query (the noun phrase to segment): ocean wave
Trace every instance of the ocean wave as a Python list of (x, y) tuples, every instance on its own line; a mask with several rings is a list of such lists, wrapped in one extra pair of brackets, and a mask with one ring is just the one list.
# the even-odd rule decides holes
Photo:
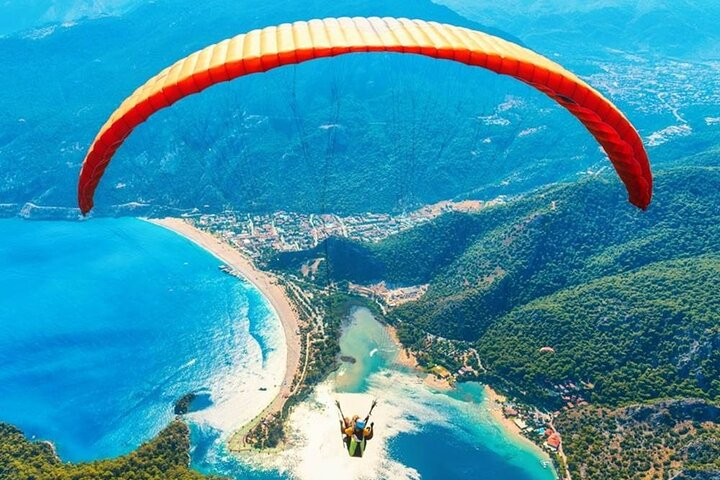
[[(243, 462), (255, 468), (284, 472), (295, 479), (333, 479), (340, 478), (362, 480), (385, 478), (413, 480), (421, 478), (418, 471), (394, 459), (388, 447), (391, 439), (402, 433), (418, 433), (424, 426), (432, 424), (454, 429), (449, 409), (438, 408), (439, 402), (449, 401), (463, 403), (433, 393), (423, 385), (421, 378), (412, 373), (385, 370), (369, 376), (367, 393), (358, 394), (336, 393), (333, 380), (329, 380), (318, 386), (309, 399), (296, 407), (289, 418), (286, 432), (291, 440), (285, 450), (270, 456), (262, 454), (247, 454), (242, 457)], [(339, 429), (339, 415), (334, 403), (337, 398), (340, 402), (346, 415), (364, 415), (375, 397), (380, 399), (372, 417), (376, 430), (374, 438), (369, 443), (363, 459), (349, 457), (346, 452)]]
[(388, 440), (400, 432), (415, 428), (395, 402), (383, 400), (372, 415), (377, 430), (374, 438), (369, 442), (362, 460), (347, 456), (339, 428), (339, 417), (334, 403), (336, 398), (340, 401), (347, 415), (358, 414), (363, 415), (369, 407), (373, 398), (371, 394), (337, 394), (330, 380), (317, 387), (310, 399), (295, 408), (289, 419), (287, 432), (291, 438), (289, 446), (282, 452), (271, 457), (263, 455), (251, 455), (249, 459), (250, 464), (287, 473), (294, 478), (301, 480), (309, 479), (318, 480), (342, 478), (347, 479), (366, 480), (384, 478), (415, 480), (421, 478), (417, 471), (391, 458), (388, 448)]
[(226, 439), (235, 431), (256, 416), (273, 400), (280, 390), (286, 366), (287, 350), (279, 319), (269, 305), (265, 308), (254, 307), (240, 314), (232, 324), (232, 333), (223, 346), (226, 357), (225, 365), (214, 373), (207, 386), (213, 402), (210, 407), (188, 415), (188, 419), (197, 425), (220, 432), (219, 438)]
[(179, 367), (179, 369), (183, 369), (188, 368), (196, 364), (197, 362), (197, 358), (193, 358), (184, 364)]

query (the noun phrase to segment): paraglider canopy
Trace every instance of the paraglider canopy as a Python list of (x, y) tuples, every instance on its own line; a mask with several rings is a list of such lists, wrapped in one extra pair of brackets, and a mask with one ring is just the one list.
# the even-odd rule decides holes
[(80, 209), (85, 214), (92, 210), (94, 193), (106, 168), (116, 151), (134, 128), (156, 112), (187, 96), (194, 94), (215, 84), (253, 73), (262, 72), (284, 65), (304, 62), (312, 59), (356, 52), (390, 52), (418, 54), (478, 66), (523, 81), (544, 93), (572, 113), (587, 129), (604, 149), (627, 189), (630, 203), (642, 209), (648, 208), (652, 194), (652, 177), (647, 155), (638, 133), (616, 106), (579, 78), (559, 65), (532, 51), (498, 37), (466, 28), (420, 20), (357, 17), (353, 18), (332, 18), (281, 24), (252, 31), (207, 47), (180, 60), (149, 80), (124, 101), (100, 130), (85, 157), (79, 178), (78, 199)]

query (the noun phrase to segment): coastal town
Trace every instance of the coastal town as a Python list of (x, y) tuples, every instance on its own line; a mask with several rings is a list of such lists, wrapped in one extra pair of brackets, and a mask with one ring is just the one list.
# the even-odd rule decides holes
[(412, 211), (398, 214), (380, 213), (366, 213), (343, 216), (332, 214), (309, 214), (281, 211), (270, 214), (253, 214), (228, 211), (213, 214), (185, 215), (183, 218), (199, 229), (207, 231), (219, 237), (251, 258), (256, 260), (269, 253), (300, 251), (314, 248), (329, 237), (338, 237), (367, 242), (378, 242), (390, 236), (413, 228), (448, 212), (474, 212), (493, 204), (502, 203), (504, 199), (500, 198), (489, 202), (470, 200), (456, 202), (452, 201), (443, 201)]
[(564, 384), (554, 386), (554, 390), (559, 393), (564, 404), (560, 409), (550, 412), (546, 412), (522, 402), (511, 400), (497, 394), (493, 394), (493, 401), (501, 407), (502, 418), (516, 428), (518, 432), (534, 444), (539, 446), (549, 454), (562, 478), (570, 480), (570, 475), (567, 469), (567, 459), (563, 450), (563, 443), (562, 436), (555, 426), (555, 421), (560, 415), (562, 411), (571, 409), (588, 404), (582, 395), (582, 388), (569, 381)]
[[(562, 436), (554, 424), (555, 419), (564, 411), (588, 405), (583, 392), (593, 388), (591, 384), (568, 381), (551, 387), (563, 405), (558, 410), (546, 411), (516, 399), (509, 399), (487, 386), (485, 390), (491, 406), (491, 412), (498, 421), (508, 429), (520, 435), (532, 444), (544, 450), (556, 464), (557, 471), (564, 472), (561, 478), (570, 478), (566, 468), (567, 463), (562, 447)], [(427, 375), (424, 383), (438, 390), (450, 390), (459, 382), (481, 379), (486, 370), (477, 351), (473, 348), (448, 339), (427, 334), (422, 352), (409, 352), (402, 363), (408, 366), (417, 367), (422, 366)], [(548, 345), (540, 348), (541, 353), (554, 354), (554, 349)]]
[(387, 308), (401, 305), (405, 303), (417, 300), (425, 294), (429, 285), (427, 284), (390, 288), (386, 282), (382, 281), (377, 283), (368, 285), (362, 285), (348, 282), (348, 290), (353, 293), (364, 296), (376, 301), (380, 307), (383, 313), (387, 313)]
[[(559, 401), (559, 406), (556, 410), (546, 411), (515, 398), (510, 399), (498, 393), (486, 385), (486, 394), (491, 404), (491, 412), (500, 423), (510, 430), (515, 432), (546, 452), (553, 461), (557, 472), (562, 472), (558, 478), (571, 479), (567, 469), (567, 461), (562, 446), (562, 436), (555, 426), (555, 420), (565, 411), (589, 405), (584, 393), (595, 388), (591, 383), (567, 381), (550, 387)], [(425, 383), (440, 390), (452, 389), (458, 382), (481, 379), (486, 370), (477, 351), (473, 348), (458, 342), (427, 334), (423, 351), (412, 353), (414, 364), (418, 365), (418, 358), (428, 373)], [(555, 354), (555, 349), (550, 346), (543, 346), (538, 350), (544, 354)]]

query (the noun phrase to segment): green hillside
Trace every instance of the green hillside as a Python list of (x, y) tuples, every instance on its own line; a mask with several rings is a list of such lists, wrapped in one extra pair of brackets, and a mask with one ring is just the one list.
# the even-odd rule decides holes
[[(628, 205), (616, 181), (597, 176), (572, 185), (559, 185), (475, 214), (448, 214), (418, 228), (389, 238), (378, 244), (365, 244), (335, 239), (311, 251), (279, 255), (269, 262), (275, 268), (296, 271), (303, 262), (328, 255), (329, 265), (315, 281), (325, 282), (328, 271), (334, 281), (366, 282), (384, 280), (398, 284), (431, 283), (426, 295), (418, 301), (391, 310), (388, 320), (399, 325), (401, 340), (422, 350), (426, 333), (453, 339), (476, 342), (488, 374), (514, 382), (537, 399), (556, 398), (552, 386), (569, 380), (594, 383), (590, 399), (605, 404), (619, 404), (668, 396), (692, 396), (711, 399), (720, 397), (720, 360), (716, 353), (720, 340), (720, 298), (717, 287), (720, 277), (720, 191), (720, 169), (711, 167), (675, 168), (656, 174), (656, 194), (651, 208), (644, 213)], [(555, 356), (539, 355), (538, 348), (551, 345), (557, 352)]]
[[(468, 342), (461, 345), (475, 347), (482, 363), (484, 379), (538, 405), (555, 408), (577, 399), (581, 407), (564, 409), (555, 422), (563, 438), (572, 479), (717, 478), (718, 425), (717, 408), (712, 405), (720, 400), (720, 186), (720, 170), (705, 156), (694, 165), (656, 172), (654, 202), (646, 213), (629, 207), (615, 180), (596, 176), (571, 185), (558, 185), (474, 214), (447, 214), (430, 223), (372, 245), (334, 239), (312, 251), (277, 256), (269, 262), (273, 268), (295, 271), (306, 261), (328, 255), (328, 267), (314, 280), (369, 282), (383, 280), (398, 284), (430, 283), (427, 293), (418, 301), (391, 310), (386, 318), (397, 325), (401, 340), (431, 362), (447, 360), (450, 367), (457, 368), (457, 362), (427, 342), (428, 334)], [(708, 411), (716, 412), (714, 417), (701, 416)]]
[(646, 213), (629, 206), (615, 178), (593, 177), (576, 184), (555, 186), (506, 204), (489, 208), (477, 214), (447, 214), (428, 224), (372, 245), (333, 239), (312, 251), (280, 255), (268, 262), (271, 268), (296, 271), (307, 259), (328, 256), (330, 268), (324, 269), (317, 281), (324, 282), (328, 270), (334, 281), (368, 282), (381, 279), (398, 284), (431, 283), (428, 293), (419, 301), (394, 310), (391, 320), (406, 322), (425, 331), (456, 339), (477, 340), (492, 323), (516, 307), (571, 286), (580, 285), (605, 276), (625, 272), (659, 261), (720, 252), (720, 194), (716, 186), (720, 183), (720, 169), (712, 167), (675, 169), (657, 173), (655, 201)]
[[(601, 278), (584, 285), (570, 288), (515, 309), (495, 323), (478, 342), (478, 349), (485, 366), (495, 374), (530, 389), (535, 385), (550, 387), (570, 380), (592, 384), (590, 400), (595, 403), (614, 405), (667, 397), (689, 397), (720, 399), (720, 294), (717, 287), (720, 276), (720, 254), (655, 263), (630, 272)], [(542, 346), (551, 346), (556, 353), (540, 353)]]
[(556, 426), (562, 431), (566, 432), (564, 446), (572, 479), (602, 479), (606, 480), (681, 479), (714, 480), (720, 475), (720, 407), (707, 402), (690, 399), (686, 400), (663, 401), (650, 404), (615, 409), (588, 407), (570, 412), (560, 417)]
[(136, 451), (117, 459), (103, 460), (75, 465), (62, 462), (48, 443), (28, 441), (21, 431), (9, 425), (0, 423), (0, 478), (16, 480), (89, 480), (112, 479), (139, 480), (198, 480), (214, 478), (202, 475), (189, 469), (189, 431), (186, 425), (179, 421), (175, 421), (153, 439), (139, 447)]
[(720, 201), (716, 186), (720, 183), (720, 170), (714, 168), (673, 170), (657, 175), (655, 201), (647, 212), (640, 212), (627, 205), (615, 182), (593, 179), (576, 185), (551, 188), (507, 206), (497, 208), (505, 217), (505, 222), (482, 233), (466, 251), (433, 280), (427, 295), (418, 303), (400, 309), (396, 314), (400, 320), (417, 319), (415, 323), (430, 332), (473, 341), (497, 319), (515, 307), (574, 285), (580, 285), (601, 277), (632, 270), (654, 262), (720, 251), (720, 210), (716, 208)]

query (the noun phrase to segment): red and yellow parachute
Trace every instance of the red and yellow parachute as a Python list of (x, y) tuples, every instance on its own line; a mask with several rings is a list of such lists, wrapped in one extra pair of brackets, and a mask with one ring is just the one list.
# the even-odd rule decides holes
[(252, 31), (207, 47), (180, 60), (149, 80), (122, 103), (103, 126), (93, 142), (84, 160), (80, 174), (78, 193), (79, 206), (84, 214), (92, 209), (94, 192), (113, 155), (133, 129), (156, 112), (185, 97), (201, 91), (215, 84), (253, 73), (262, 72), (284, 65), (355, 52), (387, 52), (410, 53), (451, 60), (483, 68), (518, 79), (540, 90), (571, 112), (588, 130), (604, 149), (628, 191), (630, 202), (643, 210), (650, 204), (652, 193), (652, 176), (646, 152), (638, 133), (617, 107), (575, 75), (548, 59), (516, 44), (482, 32), (445, 24), (399, 18), (358, 18), (331, 18), (282, 24)]

